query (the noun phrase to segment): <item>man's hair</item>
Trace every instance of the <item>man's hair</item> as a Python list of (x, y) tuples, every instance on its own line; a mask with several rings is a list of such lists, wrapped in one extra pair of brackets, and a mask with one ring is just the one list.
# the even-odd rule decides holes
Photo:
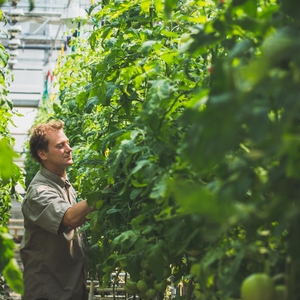
[(62, 130), (64, 127), (64, 122), (60, 120), (50, 120), (50, 121), (46, 123), (42, 123), (38, 124), (31, 129), (31, 135), (29, 143), (30, 147), (30, 153), (33, 159), (39, 163), (41, 164), (42, 160), (40, 158), (38, 154), (38, 150), (48, 151), (49, 140), (46, 136), (46, 133), (51, 130), (55, 131), (58, 130)]

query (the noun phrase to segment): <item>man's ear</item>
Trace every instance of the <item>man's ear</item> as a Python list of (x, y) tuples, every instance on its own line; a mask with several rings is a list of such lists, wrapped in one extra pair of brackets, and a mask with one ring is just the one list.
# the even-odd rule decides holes
[(37, 150), (37, 153), (41, 160), (46, 160), (47, 158), (46, 154), (45, 156), (45, 151), (43, 150)]

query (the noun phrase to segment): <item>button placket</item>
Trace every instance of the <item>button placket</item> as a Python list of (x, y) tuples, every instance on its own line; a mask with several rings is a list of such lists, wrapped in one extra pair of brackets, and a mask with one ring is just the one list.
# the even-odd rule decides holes
[(69, 203), (72, 204), (69, 192), (69, 190), (71, 186), (70, 182), (67, 180), (65, 180), (65, 189)]

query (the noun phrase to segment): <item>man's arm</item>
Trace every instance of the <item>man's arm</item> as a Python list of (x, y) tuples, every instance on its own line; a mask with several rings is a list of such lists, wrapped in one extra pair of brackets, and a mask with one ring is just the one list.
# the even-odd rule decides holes
[(83, 200), (69, 208), (66, 212), (62, 220), (61, 224), (66, 227), (76, 228), (82, 225), (86, 220), (86, 216), (91, 212), (96, 210), (95, 204), (93, 208), (89, 207), (86, 200)]

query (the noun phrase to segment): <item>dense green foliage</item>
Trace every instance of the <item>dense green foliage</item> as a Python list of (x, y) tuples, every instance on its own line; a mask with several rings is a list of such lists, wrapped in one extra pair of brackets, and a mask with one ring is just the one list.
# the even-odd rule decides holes
[(7, 68), (8, 54), (2, 44), (0, 44), (0, 126), (0, 277), (0, 295), (6, 295), (4, 285), (3, 274), (6, 281), (12, 289), (19, 293), (23, 292), (22, 276), (14, 257), (14, 248), (15, 246), (11, 235), (8, 234), (7, 224), (10, 216), (11, 201), (11, 197), (18, 199), (19, 195), (15, 192), (14, 188), (18, 182), (22, 184), (22, 174), (20, 169), (17, 165), (13, 163), (13, 159), (18, 156), (13, 150), (14, 141), (12, 136), (10, 135), (8, 127), (12, 122), (12, 117), (14, 113), (12, 104), (7, 97), (8, 93), (7, 88), (11, 81), (11, 73)]
[(129, 273), (133, 281), (144, 279), (148, 287), (172, 275), (173, 284), (188, 280), (186, 298), (191, 298), (193, 288), (196, 299), (240, 299), (240, 283), (251, 273), (266, 273), (273, 277), (275, 284), (286, 284), (289, 299), (299, 299), (299, 213), (299, 111), (300, 72), (299, 29), (299, 5), (294, 1), (256, 0), (200, 1), (114, 1), (105, 0), (101, 10), (93, 17), (94, 29), (87, 41), (80, 37), (73, 41), (74, 52), (61, 58), (56, 74), (59, 80), (60, 93), (58, 101), (54, 103), (54, 117), (65, 121), (67, 134), (72, 142), (75, 162), (69, 174), (81, 197), (87, 198), (90, 204), (98, 199), (98, 210), (90, 215), (90, 221), (85, 228), (89, 233), (91, 276), (99, 278), (105, 286), (116, 267)]

